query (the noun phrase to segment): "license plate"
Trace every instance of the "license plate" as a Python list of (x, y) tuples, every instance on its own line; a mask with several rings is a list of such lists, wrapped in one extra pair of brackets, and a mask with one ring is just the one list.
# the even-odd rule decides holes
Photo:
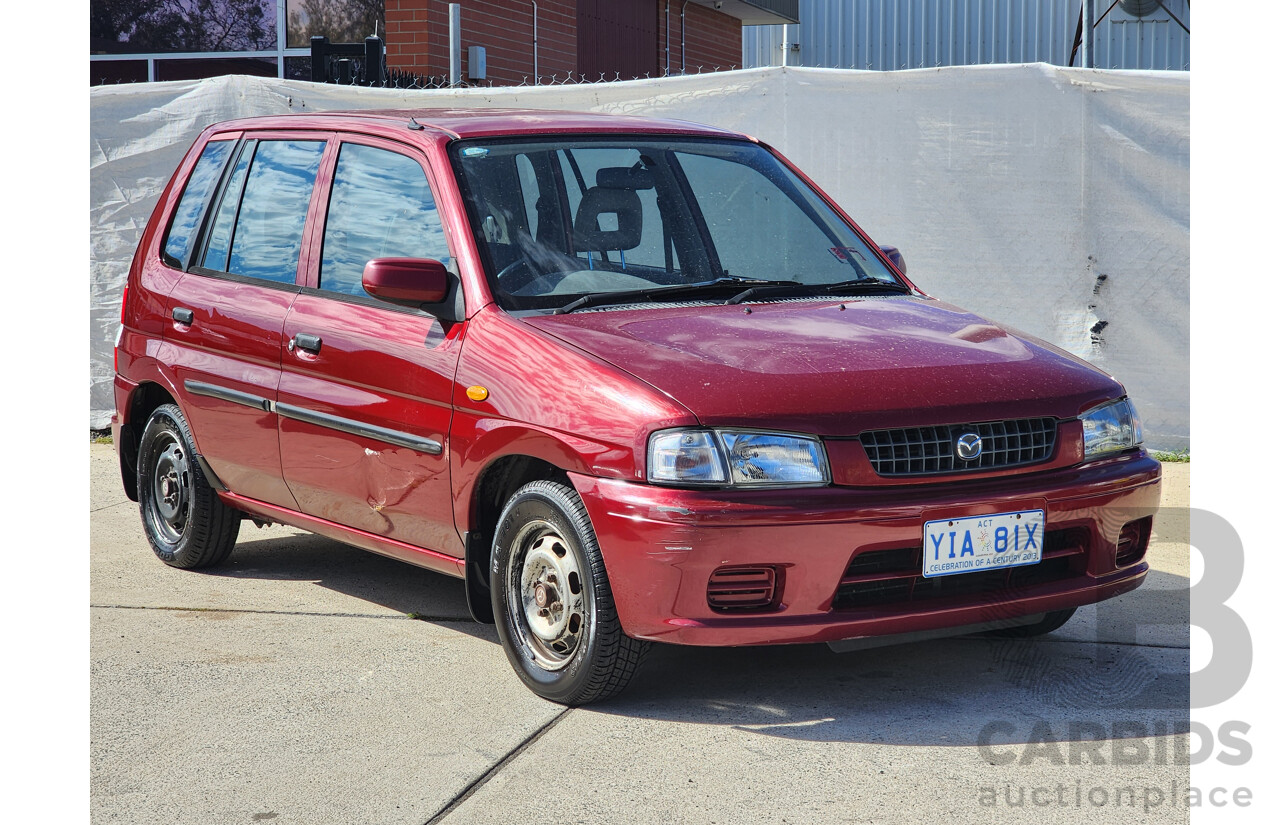
[(1041, 560), (1044, 531), (1044, 513), (1041, 509), (1018, 512), (929, 521), (924, 524), (924, 545), (923, 576), (933, 577), (1034, 564)]

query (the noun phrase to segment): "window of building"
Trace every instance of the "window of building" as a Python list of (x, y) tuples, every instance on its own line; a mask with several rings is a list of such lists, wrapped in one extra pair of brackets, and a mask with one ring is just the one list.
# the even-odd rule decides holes
[(189, 53), (202, 52), (250, 52), (274, 50), (277, 44), (277, 0), (113, 0), (113, 2), (95, 2), (90, 5), (90, 48), (92, 54)]
[(333, 43), (359, 43), (376, 32), (379, 36), (385, 37), (385, 0), (285, 0), (287, 12), (287, 47), (292, 48), (308, 48), (311, 36), (325, 36)]
[(310, 38), (319, 34), (336, 43), (360, 43), (372, 33), (385, 38), (385, 0), (107, 0), (90, 4), (90, 85), (192, 79), (232, 74), (310, 79)]

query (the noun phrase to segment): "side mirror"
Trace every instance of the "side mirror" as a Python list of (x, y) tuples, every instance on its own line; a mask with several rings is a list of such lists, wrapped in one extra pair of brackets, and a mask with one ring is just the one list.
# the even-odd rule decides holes
[(881, 245), (879, 248), (902, 273), (906, 275), (906, 268), (904, 258), (897, 247)]
[(367, 293), (377, 298), (393, 303), (409, 305), (434, 304), (444, 301), (449, 291), (449, 273), (442, 262), (430, 259), (392, 258), (381, 258), (368, 261), (363, 271), (362, 284)]

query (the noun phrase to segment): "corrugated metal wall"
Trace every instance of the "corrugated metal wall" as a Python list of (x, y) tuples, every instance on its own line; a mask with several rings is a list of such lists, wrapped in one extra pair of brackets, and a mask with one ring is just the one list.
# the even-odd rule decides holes
[[(800, 24), (789, 26), (743, 26), (743, 66), (749, 68), (783, 64), (783, 37), (800, 46), (789, 50), (785, 65), (885, 70), (991, 63), (1043, 62), (1068, 66), (1081, 11), (1081, 0), (800, 0)], [(1123, 13), (1117, 5), (1094, 30), (1097, 68), (1190, 70), (1190, 36), (1163, 9), (1141, 19)], [(1190, 28), (1189, 0), (1164, 0), (1169, 12)], [(1096, 13), (1099, 17), (1111, 3), (1099, 2)]]

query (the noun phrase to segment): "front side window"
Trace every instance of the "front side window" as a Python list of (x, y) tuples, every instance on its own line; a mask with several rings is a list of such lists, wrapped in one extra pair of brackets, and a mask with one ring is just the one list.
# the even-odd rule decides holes
[(802, 294), (831, 294), (828, 289), (853, 288), (909, 291), (851, 227), (820, 196), (765, 148), (749, 141), (647, 136), (638, 138), (583, 138), (459, 141), (451, 146), (475, 236), (485, 258), (491, 287), (503, 308), (515, 310), (562, 308), (586, 296), (598, 305), (613, 292), (619, 301), (663, 300), (663, 296), (690, 296), (689, 289), (735, 292), (760, 283)]
[(348, 142), (341, 147), (331, 192), (325, 229), (319, 287), (324, 290), (363, 296), (362, 275), (366, 262), (378, 258), (427, 258), (449, 263), (449, 252), (442, 225), (422, 166), (412, 158), (392, 151)]

